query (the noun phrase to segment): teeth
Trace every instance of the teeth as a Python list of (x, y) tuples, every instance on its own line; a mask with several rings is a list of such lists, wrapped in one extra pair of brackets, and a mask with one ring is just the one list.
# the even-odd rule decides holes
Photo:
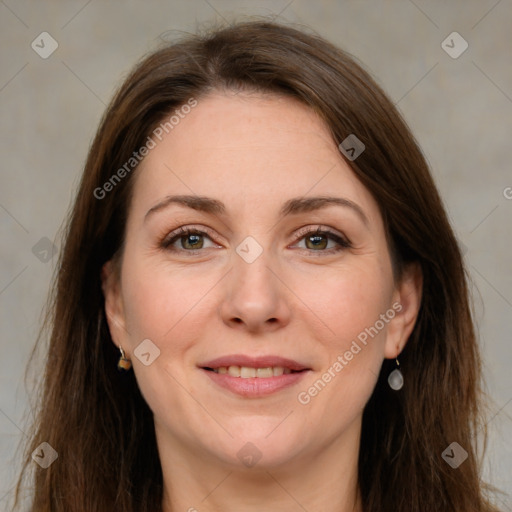
[(228, 369), (228, 374), (233, 377), (241, 377), (241, 368), (238, 366), (230, 366)]
[(212, 370), (216, 373), (223, 374), (227, 374), (233, 377), (248, 378), (267, 378), (279, 376), (292, 373), (292, 372), (289, 368), (277, 367), (270, 367), (256, 368), (241, 366), (230, 366), (228, 367), (220, 367)]
[(243, 378), (252, 378), (256, 377), (256, 370), (255, 368), (245, 367), (241, 367), (240, 370), (240, 377)]
[(266, 368), (260, 368), (256, 369), (256, 376), (260, 378), (266, 378), (273, 377), (273, 371), (272, 367), (268, 367)]

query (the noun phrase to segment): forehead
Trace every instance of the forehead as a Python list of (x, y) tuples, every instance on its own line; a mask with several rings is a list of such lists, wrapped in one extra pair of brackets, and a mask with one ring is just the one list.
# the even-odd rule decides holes
[(180, 116), (178, 124), (168, 125), (160, 140), (154, 138), (156, 145), (143, 160), (137, 171), (132, 208), (149, 208), (160, 198), (170, 194), (194, 194), (218, 197), (238, 214), (254, 207), (253, 199), (257, 199), (260, 206), (275, 203), (277, 209), (289, 197), (337, 193), (365, 206), (369, 217), (378, 215), (376, 203), (343, 159), (324, 121), (311, 109), (293, 98), (257, 93), (225, 93), (217, 92), (198, 100), (197, 105), (187, 113)]

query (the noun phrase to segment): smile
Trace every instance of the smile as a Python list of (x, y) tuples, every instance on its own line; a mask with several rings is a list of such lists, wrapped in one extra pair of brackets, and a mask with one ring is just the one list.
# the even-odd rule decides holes
[(199, 366), (206, 376), (218, 386), (239, 396), (255, 398), (265, 396), (279, 392), (298, 383), (311, 369), (296, 361), (276, 356), (264, 356), (255, 358), (250, 356), (238, 355), (233, 355), (215, 359)]
[(230, 367), (224, 366), (212, 369), (211, 370), (219, 374), (227, 374), (233, 377), (237, 377), (246, 379), (249, 378), (268, 378), (280, 376), (284, 374), (289, 374), (293, 372), (293, 370), (281, 366), (253, 368), (253, 367), (231, 365)]

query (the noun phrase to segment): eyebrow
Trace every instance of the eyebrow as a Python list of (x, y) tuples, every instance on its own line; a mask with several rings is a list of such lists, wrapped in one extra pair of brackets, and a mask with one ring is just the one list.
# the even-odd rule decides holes
[[(311, 212), (329, 207), (334, 205), (349, 208), (354, 211), (367, 227), (369, 226), (369, 220), (360, 206), (347, 198), (328, 196), (306, 197), (293, 198), (285, 202), (280, 211), (280, 216)], [(174, 204), (177, 204), (198, 211), (210, 214), (224, 214), (226, 210), (225, 204), (216, 199), (204, 196), (190, 195), (172, 195), (166, 197), (148, 210), (145, 216), (145, 220), (153, 214)]]

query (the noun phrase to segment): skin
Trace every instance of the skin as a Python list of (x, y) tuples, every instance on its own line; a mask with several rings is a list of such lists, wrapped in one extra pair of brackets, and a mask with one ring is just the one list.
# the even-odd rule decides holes
[[(417, 267), (408, 267), (399, 283), (394, 280), (382, 219), (376, 202), (343, 159), (325, 124), (312, 110), (291, 98), (251, 93), (215, 92), (199, 100), (198, 105), (151, 151), (138, 168), (126, 228), (126, 242), (119, 267), (106, 263), (102, 276), (109, 324), (114, 344), (123, 346), (144, 397), (153, 412), (164, 481), (164, 511), (297, 511), (302, 510), (361, 511), (357, 470), (362, 411), (373, 390), (384, 358), (395, 358), (403, 348), (416, 320), (421, 296), (421, 275)], [(298, 384), (263, 398), (244, 398), (218, 386), (196, 365), (227, 354), (278, 355), (304, 363), (311, 369)], [(308, 404), (299, 403), (297, 394), (308, 390), (349, 348), (356, 337), (395, 305), (401, 303), (401, 310), (352, 358)], [(315, 211), (279, 216), (279, 210), (287, 199), (325, 195), (348, 199), (359, 206), (367, 220), (367, 225), (352, 208), (334, 205)], [(209, 196), (225, 203), (226, 212), (212, 215), (175, 204), (145, 214), (171, 194)], [(349, 249), (324, 236), (315, 246), (312, 235), (296, 236), (300, 228), (316, 229), (320, 224), (351, 240)], [(212, 233), (197, 239), (177, 238), (171, 248), (162, 248), (161, 240), (182, 225)], [(146, 367), (132, 352), (146, 338), (159, 348), (160, 356)], [(248, 235), (255, 239), (264, 252), (249, 264), (235, 250)], [(261, 458), (254, 467), (246, 467), (236, 455), (250, 441)]]

